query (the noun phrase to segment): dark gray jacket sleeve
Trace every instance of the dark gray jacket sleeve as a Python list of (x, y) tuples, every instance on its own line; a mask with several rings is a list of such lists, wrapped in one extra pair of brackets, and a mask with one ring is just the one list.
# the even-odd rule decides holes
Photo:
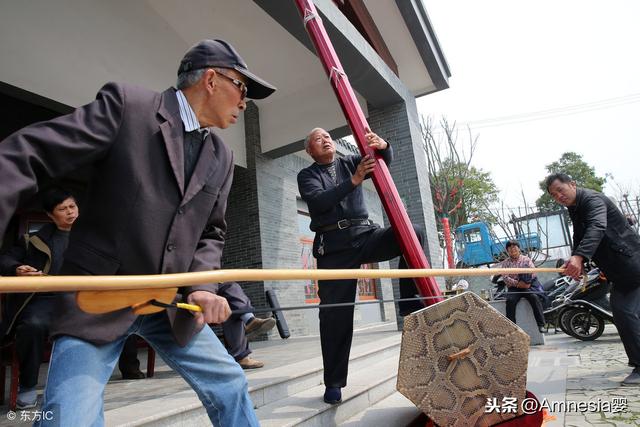
[(7, 252), (0, 254), (0, 276), (15, 276), (17, 267), (23, 264), (26, 257), (26, 246), (24, 238), (21, 236), (18, 242), (10, 249)]
[(102, 88), (93, 102), (78, 108), (70, 114), (23, 128), (0, 142), (0, 209), (0, 239), (4, 236), (8, 222), (18, 207), (37, 193), (39, 184), (46, 179), (62, 177), (83, 166), (92, 163), (102, 156), (116, 138), (123, 115), (124, 95), (120, 86), (110, 82)]
[(581, 202), (580, 210), (583, 221), (582, 225), (584, 232), (582, 237), (579, 242), (574, 241), (574, 248), (573, 255), (579, 255), (588, 260), (592, 258), (605, 234), (607, 226), (607, 208), (604, 200), (596, 195), (587, 195)]
[[(321, 175), (315, 168), (305, 168), (299, 173), (297, 178), (299, 191), (302, 198), (307, 204), (311, 210), (317, 213), (322, 213), (334, 209), (336, 205), (356, 188), (350, 180), (346, 180), (334, 187), (327, 189), (323, 187)], [(345, 158), (349, 169), (353, 175), (362, 158), (360, 155), (352, 155)], [(387, 165), (390, 164), (393, 158), (393, 151), (389, 143), (387, 149), (378, 151)]]
[(393, 150), (391, 144), (387, 142), (387, 148), (384, 150), (378, 151), (387, 165), (390, 165), (393, 159)]

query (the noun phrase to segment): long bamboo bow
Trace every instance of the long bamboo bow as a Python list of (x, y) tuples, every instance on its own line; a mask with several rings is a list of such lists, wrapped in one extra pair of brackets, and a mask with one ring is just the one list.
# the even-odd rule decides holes
[[(80, 308), (89, 313), (104, 313), (130, 307), (138, 314), (145, 314), (161, 311), (174, 300), (179, 287), (203, 284), (245, 281), (268, 281), (362, 279), (469, 276), (484, 276), (502, 274), (560, 273), (564, 270), (560, 268), (496, 268), (492, 269), (347, 269), (326, 270), (294, 269), (236, 269), (183, 273), (146, 275), (94, 276), (54, 276), (0, 277), (0, 293), (53, 292), (77, 291), (76, 299)], [(182, 307), (193, 311), (197, 310), (196, 306)]]

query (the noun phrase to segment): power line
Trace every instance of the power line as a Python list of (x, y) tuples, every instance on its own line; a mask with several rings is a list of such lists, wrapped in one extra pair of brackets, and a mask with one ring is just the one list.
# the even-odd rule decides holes
[[(553, 118), (558, 117), (584, 113), (599, 110), (608, 109), (635, 103), (640, 102), (640, 93), (637, 93), (613, 98), (609, 98), (591, 102), (531, 112), (515, 114), (514, 115), (483, 119), (466, 122), (457, 123), (455, 127), (462, 126), (477, 129), (489, 127), (497, 127)], [(432, 133), (441, 133), (444, 131), (439, 129)]]
[(469, 124), (482, 124), (490, 122), (499, 121), (515, 120), (532, 116), (560, 113), (567, 111), (589, 109), (607, 108), (611, 106), (616, 106), (622, 104), (626, 104), (640, 101), (640, 93), (636, 93), (618, 97), (611, 98), (579, 104), (572, 105), (525, 113), (521, 113), (513, 115), (486, 119), (468, 121)]
[(597, 107), (585, 108), (578, 110), (573, 110), (561, 111), (551, 114), (532, 116), (516, 120), (507, 120), (500, 122), (497, 119), (495, 122), (491, 122), (475, 125), (473, 121), (466, 124), (474, 129), (478, 129), (490, 127), (497, 127), (515, 124), (517, 124), (566, 116), (574, 115), (588, 112), (613, 108), (638, 102), (640, 102), (640, 98), (636, 100), (630, 100), (626, 102), (622, 102), (615, 104), (599, 106)]

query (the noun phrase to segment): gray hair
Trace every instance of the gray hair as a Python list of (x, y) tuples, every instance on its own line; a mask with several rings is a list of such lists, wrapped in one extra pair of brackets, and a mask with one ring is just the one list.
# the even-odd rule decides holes
[(199, 69), (193, 70), (179, 74), (177, 80), (176, 87), (180, 90), (188, 88), (192, 86), (198, 82), (202, 77), (207, 69), (203, 68), (204, 69)]
[(314, 128), (309, 132), (305, 138), (304, 143), (304, 147), (306, 151), (311, 141), (311, 138), (316, 131), (325, 129), (317, 127), (315, 128)]

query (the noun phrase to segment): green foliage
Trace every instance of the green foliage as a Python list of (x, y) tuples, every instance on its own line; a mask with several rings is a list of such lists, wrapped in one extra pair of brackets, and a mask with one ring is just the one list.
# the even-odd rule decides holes
[(458, 226), (469, 222), (483, 220), (491, 223), (494, 217), (486, 208), (498, 200), (498, 190), (489, 173), (470, 165), (478, 138), (472, 135), (471, 130), (467, 128), (468, 137), (465, 142), (458, 142), (458, 133), (455, 122), (451, 123), (443, 116), (437, 123), (433, 117), (423, 117), (421, 127), (436, 219), (448, 216), (452, 232)]
[[(595, 168), (584, 161), (581, 155), (574, 152), (567, 152), (562, 154), (559, 160), (547, 165), (546, 168), (548, 175), (561, 172), (570, 175), (576, 182), (578, 186), (595, 190), (601, 191), (606, 181), (606, 177), (598, 177), (595, 172)], [(540, 188), (543, 193), (536, 201), (537, 207), (542, 211), (552, 211), (562, 208), (548, 195), (544, 178), (539, 184)]]
[[(435, 176), (430, 176), (436, 219), (441, 218), (444, 214), (448, 214), (452, 232), (457, 226), (476, 221), (485, 221), (489, 223), (493, 222), (493, 216), (486, 208), (498, 200), (499, 193), (490, 173), (472, 166), (468, 167), (465, 163), (452, 161), (449, 157), (443, 161)], [(447, 197), (441, 196), (443, 187), (449, 189)]]

